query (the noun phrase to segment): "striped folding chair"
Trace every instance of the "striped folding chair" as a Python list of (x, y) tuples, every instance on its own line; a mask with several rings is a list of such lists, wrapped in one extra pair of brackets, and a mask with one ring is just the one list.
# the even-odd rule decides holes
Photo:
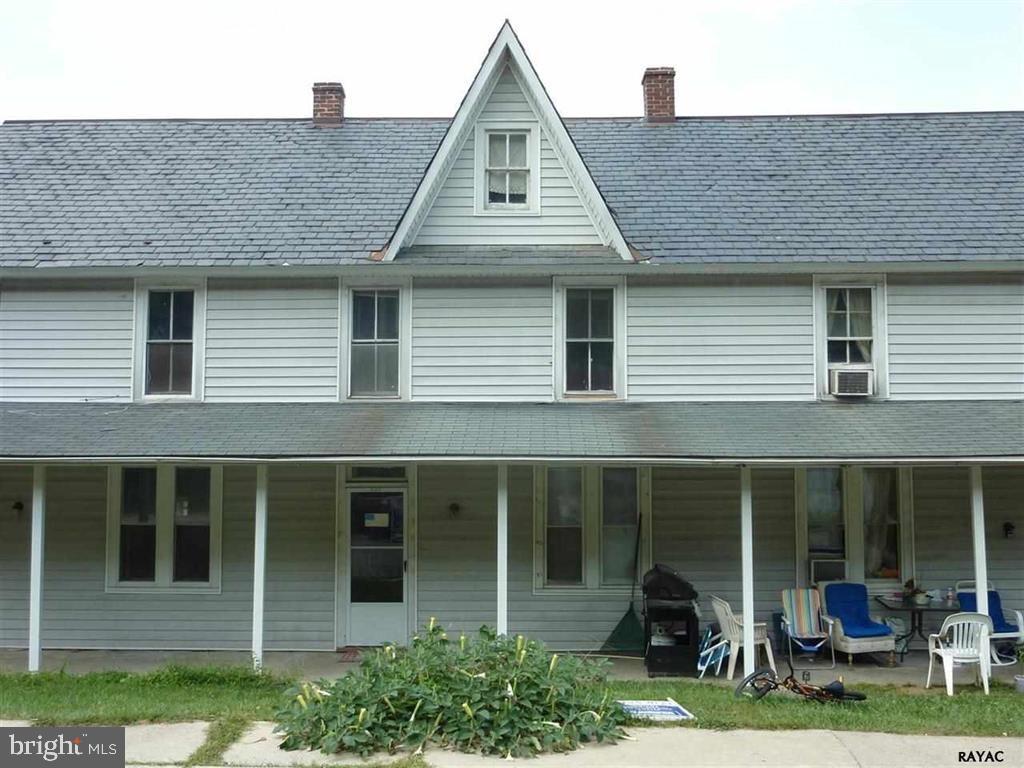
[[(817, 653), (830, 639), (829, 633), (823, 626), (819, 591), (813, 589), (795, 588), (782, 590), (781, 594), (783, 611), (782, 626), (787, 639), (790, 664), (793, 666), (793, 646), (795, 645), (805, 654)], [(832, 669), (836, 666), (834, 646), (830, 643), (832, 654)]]

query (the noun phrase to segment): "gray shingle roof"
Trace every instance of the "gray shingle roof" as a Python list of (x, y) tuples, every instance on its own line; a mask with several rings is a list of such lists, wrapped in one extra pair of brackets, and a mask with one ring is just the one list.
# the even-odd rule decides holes
[(0, 408), (0, 457), (35, 458), (112, 457), (361, 457), (418, 456), (426, 458), (465, 457), (757, 459), (823, 459), (1017, 457), (1024, 455), (1024, 401), (961, 401), (957, 402), (778, 403), (437, 404), (427, 403), (221, 404), (74, 404), (40, 403), (8, 404)]
[[(656, 126), (635, 118), (566, 120), (567, 125), (629, 243), (644, 256), (669, 262), (1020, 260), (1024, 244), (1024, 112), (920, 115), (687, 118)], [(332, 264), (361, 263), (386, 244), (446, 128), (448, 120), (354, 119), (339, 129), (318, 130), (304, 120), (14, 122), (0, 128), (0, 266)]]

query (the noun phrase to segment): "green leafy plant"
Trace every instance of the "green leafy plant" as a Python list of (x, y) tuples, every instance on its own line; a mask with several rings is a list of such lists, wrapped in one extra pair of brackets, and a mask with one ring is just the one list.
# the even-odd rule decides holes
[(626, 715), (606, 687), (607, 663), (550, 653), (540, 643), (521, 637), (498, 637), (492, 629), (483, 626), (476, 637), (461, 636), (453, 642), (434, 619), (407, 647), (386, 646), (373, 652), (356, 670), (332, 682), (305, 683), (290, 690), (288, 704), (277, 714), (277, 732), (284, 734), (283, 749), (317, 749), (329, 754), (344, 751), (367, 755), (379, 751), (411, 750), (418, 754), (430, 745), (511, 757), (575, 749), (581, 742), (612, 741), (622, 737)]

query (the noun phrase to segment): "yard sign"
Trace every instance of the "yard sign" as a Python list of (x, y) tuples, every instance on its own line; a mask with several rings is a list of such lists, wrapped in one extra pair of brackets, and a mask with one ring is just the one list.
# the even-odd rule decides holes
[(663, 700), (619, 700), (618, 702), (628, 714), (635, 718), (656, 721), (677, 721), (695, 719), (695, 716), (671, 698)]

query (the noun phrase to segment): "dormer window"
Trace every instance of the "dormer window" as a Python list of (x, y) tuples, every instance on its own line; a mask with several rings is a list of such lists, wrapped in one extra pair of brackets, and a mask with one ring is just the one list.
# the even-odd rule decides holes
[(512, 206), (522, 208), (528, 206), (528, 197), (530, 169), (529, 164), (529, 134), (522, 131), (488, 131), (487, 136), (487, 161), (486, 170), (487, 192), (487, 207), (491, 208)]
[(540, 180), (541, 133), (537, 123), (516, 120), (502, 121), (483, 120), (477, 123), (475, 133), (474, 214), (486, 216), (534, 216), (541, 213)]

